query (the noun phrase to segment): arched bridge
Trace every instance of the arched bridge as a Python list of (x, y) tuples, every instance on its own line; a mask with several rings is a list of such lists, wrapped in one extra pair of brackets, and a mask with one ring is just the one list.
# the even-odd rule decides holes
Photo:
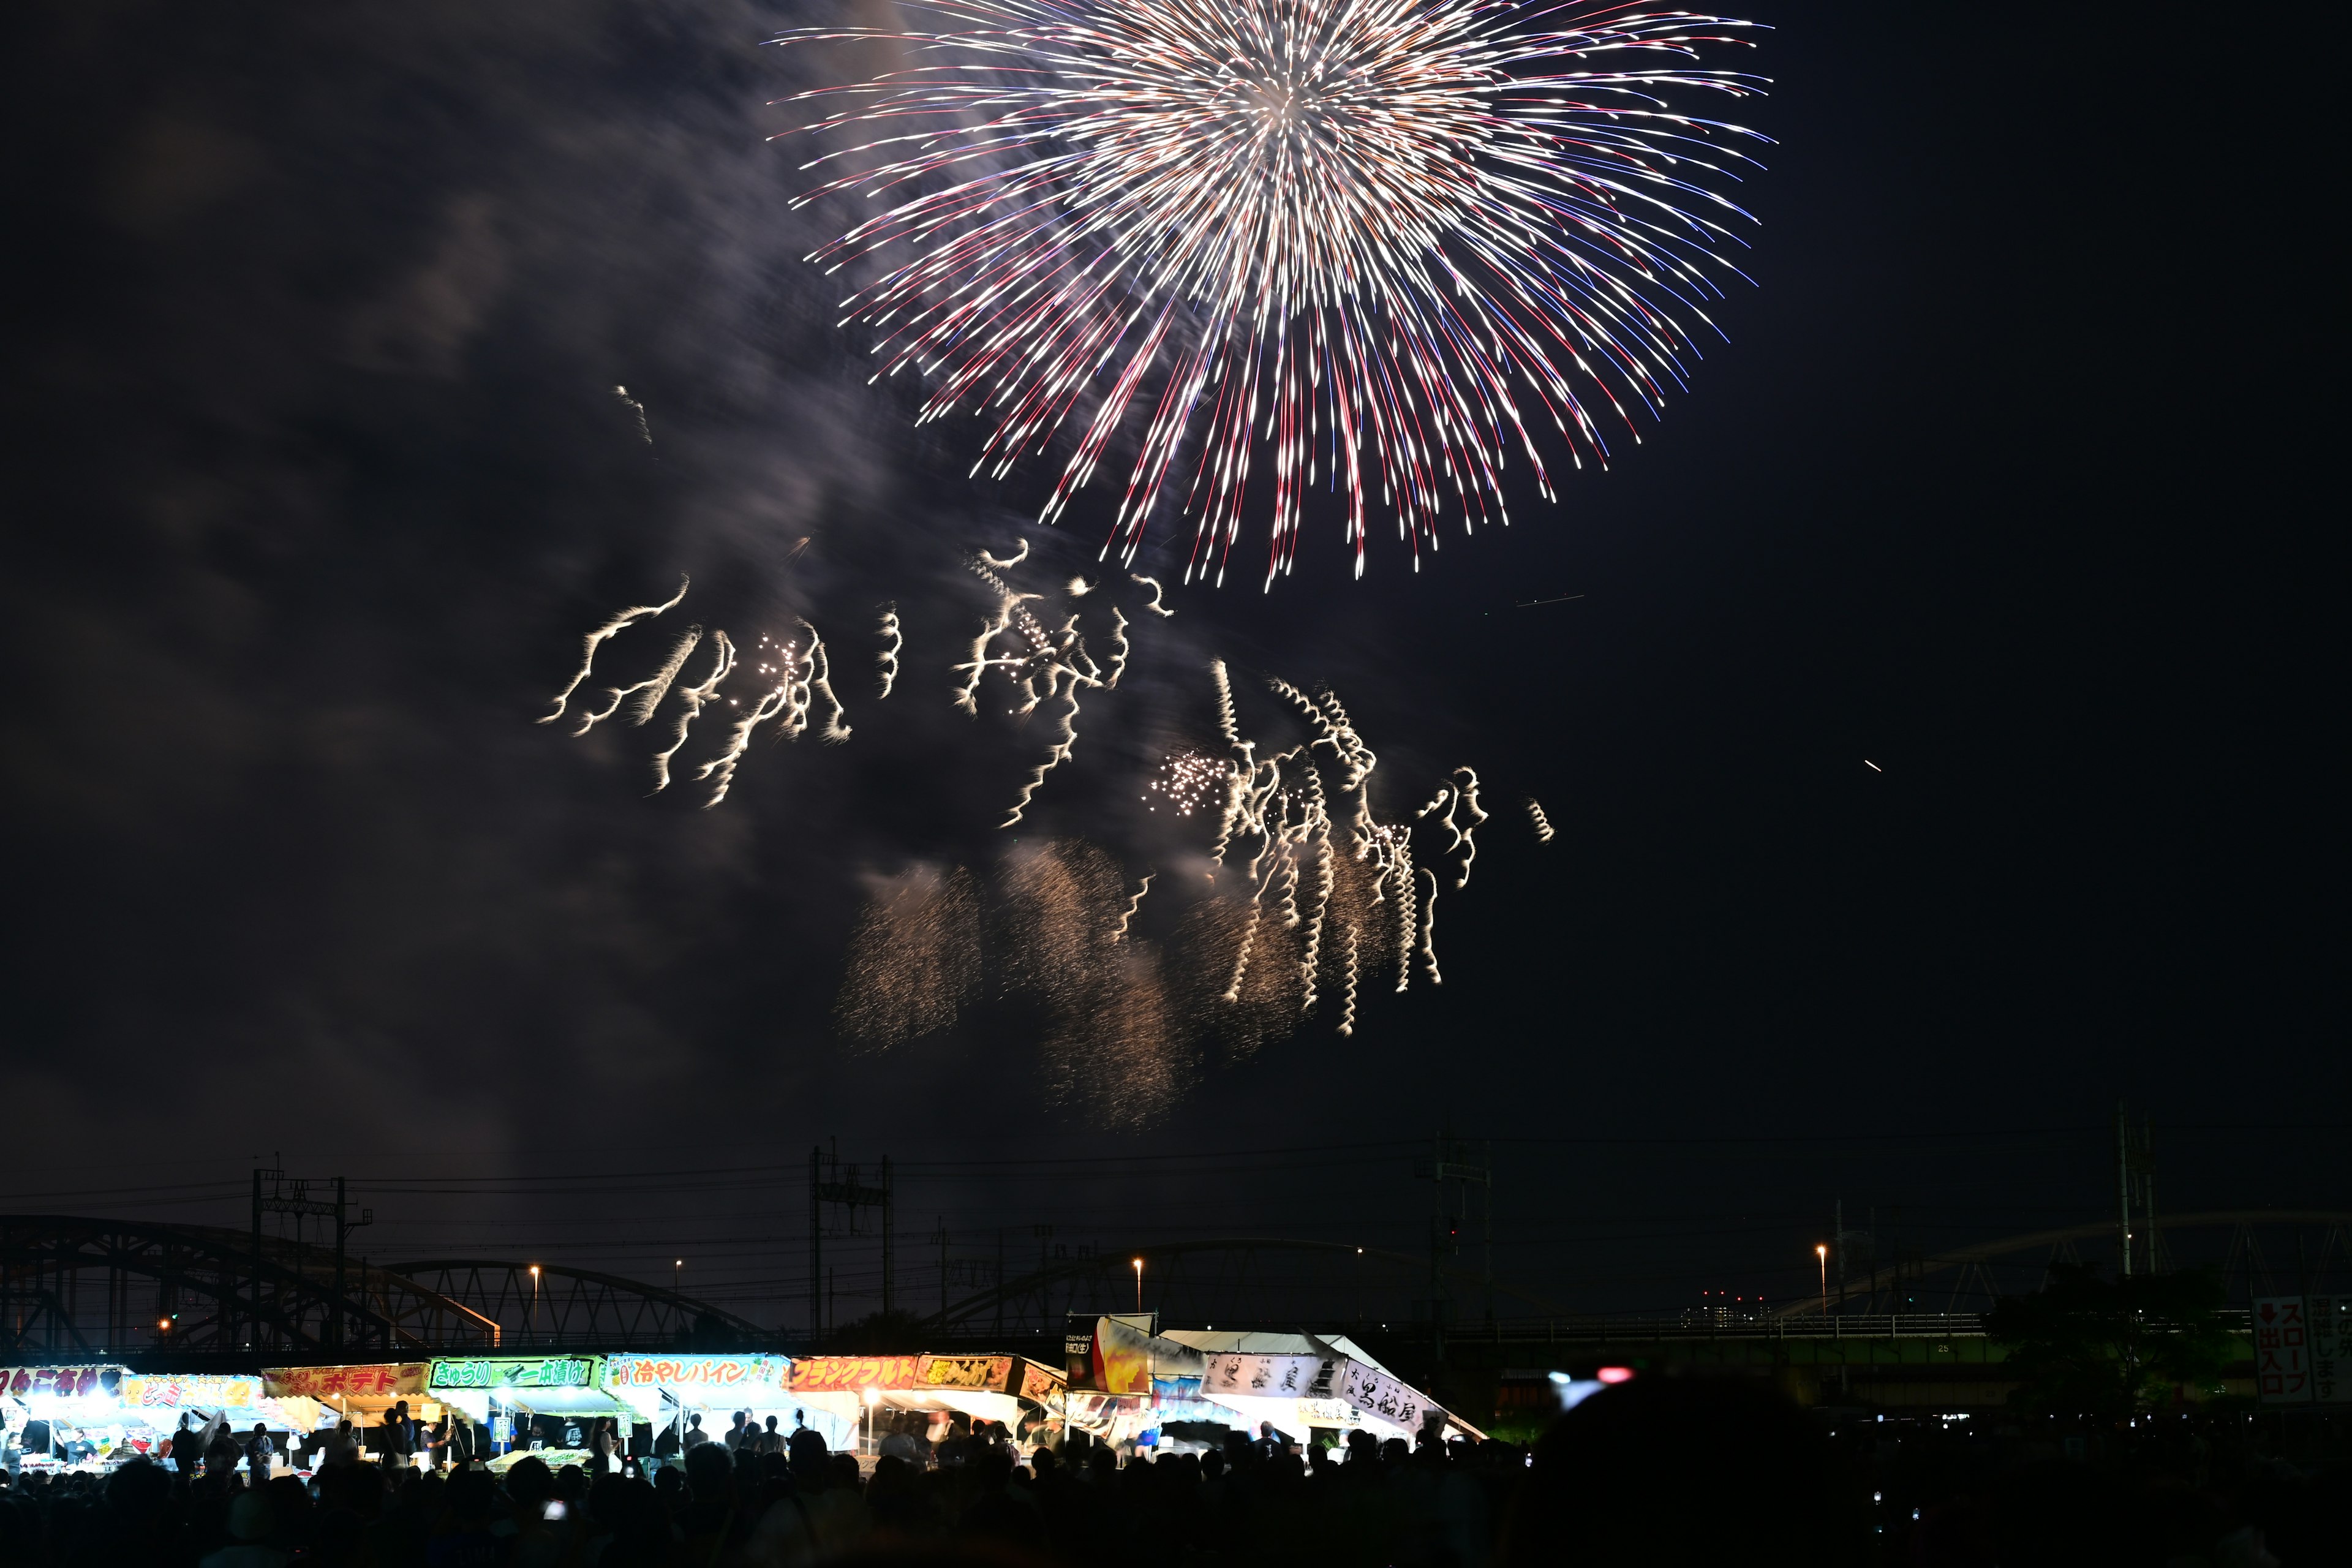
[(0, 1355), (79, 1357), (173, 1353), (399, 1356), (539, 1345), (605, 1349), (672, 1348), (697, 1337), (720, 1336), (730, 1344), (770, 1338), (740, 1318), (673, 1292), (586, 1270), (473, 1260), (375, 1266), (296, 1241), (227, 1229), (67, 1215), (0, 1215)]

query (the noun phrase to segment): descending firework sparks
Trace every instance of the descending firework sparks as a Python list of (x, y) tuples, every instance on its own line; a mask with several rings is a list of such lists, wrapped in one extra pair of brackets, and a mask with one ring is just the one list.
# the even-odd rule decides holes
[(685, 742), (693, 721), (715, 697), (720, 684), (733, 672), (737, 660), (734, 647), (725, 630), (717, 630), (712, 635), (714, 659), (712, 669), (703, 682), (681, 689), (681, 706), (670, 745), (654, 756), (655, 785), (652, 793), (658, 794), (667, 788), (670, 781), (669, 763)]
[(1154, 878), (1155, 873), (1147, 873), (1141, 878), (1136, 892), (1121, 914), (1115, 939), (1124, 941), (1133, 917), (1140, 906)]
[(1701, 321), (1740, 210), (1717, 190), (1755, 132), (1675, 108), (1685, 95), (1753, 96), (1761, 79), (1696, 66), (1703, 49), (1744, 43), (1752, 24), (1686, 13), (1542, 7), (1528, 0), (923, 0), (939, 33), (800, 28), (779, 40), (890, 38), (913, 46), (922, 62), (883, 79), (803, 95), (856, 100), (810, 130), (872, 126), (878, 140), (814, 158), (866, 163), (800, 200), (852, 191), (898, 201), (813, 255), (834, 268), (877, 250), (906, 258), (845, 302), (845, 319), (876, 329), (878, 377), (912, 367), (931, 382), (921, 418), (984, 406), (994, 425), (977, 465), (998, 473), (1068, 429), (1076, 439), (1043, 517), (1050, 521), (1090, 479), (1131, 413), (1144, 417), (1111, 539), (1130, 561), (1166, 489), (1197, 521), (1186, 578), (1223, 574), (1261, 457), (1272, 464), (1269, 579), (1292, 564), (1305, 490), (1320, 484), (1343, 494), (1360, 575), (1370, 491), (1378, 490), (1418, 556), (1452, 493), (1467, 524), (1505, 516), (1498, 474), (1517, 446), (1548, 499), (1554, 495), (1533, 426), (1549, 423), (1576, 463), (1609, 457), (1602, 420), (1632, 425), (1632, 405), (1654, 413), (1698, 352), (1681, 318)]
[(625, 385), (614, 385), (614, 390), (616, 398), (633, 413), (637, 430), (642, 441), (647, 445), (651, 445), (651, 437), (645, 406), (643, 403), (630, 395)]
[(552, 722), (562, 714), (571, 697), (590, 675), (595, 652), (602, 644), (639, 620), (656, 616), (682, 602), (691, 580), (682, 576), (680, 588), (671, 600), (657, 605), (637, 605), (622, 610), (603, 626), (585, 635), (582, 664), (571, 681), (555, 698), (553, 710), (537, 721), (542, 724)]
[(1346, 928), (1345, 973), (1342, 1016), (1337, 1026), (1337, 1033), (1344, 1037), (1352, 1036), (1356, 1013), (1358, 973), (1358, 933), (1355, 926), (1350, 924)]
[(886, 607), (881, 623), (881, 635), (887, 640), (877, 659), (881, 673), (880, 698), (886, 699), (890, 695), (899, 670), (899, 660), (904, 640), (898, 614), (893, 605)]
[(1021, 564), (1026, 558), (1029, 552), (1029, 541), (1024, 538), (1015, 552), (1008, 558), (1000, 559), (984, 552), (979, 553), (979, 560), (986, 565), (998, 570), (1009, 570)]
[(1539, 803), (1530, 796), (1526, 802), (1538, 842), (1549, 843), (1555, 836), (1555, 830)]
[(943, 876), (928, 868), (910, 872), (887, 891), (872, 897), (851, 941), (848, 963), (835, 1013), (845, 1037), (879, 1048), (948, 1028), (977, 991), (980, 970), (978, 889), (971, 874), (959, 866)]

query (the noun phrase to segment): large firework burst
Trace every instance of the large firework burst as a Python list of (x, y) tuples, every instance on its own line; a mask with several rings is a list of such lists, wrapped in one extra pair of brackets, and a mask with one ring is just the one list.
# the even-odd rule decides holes
[(1000, 474), (1071, 429), (1076, 438), (1044, 516), (1058, 515), (1137, 411), (1134, 464), (1109, 541), (1130, 558), (1164, 497), (1196, 521), (1189, 574), (1223, 574), (1251, 496), (1272, 504), (1268, 580), (1293, 562), (1305, 490), (1344, 490), (1359, 574), (1375, 487), (1418, 557), (1454, 495), (1466, 527), (1505, 513), (1500, 472), (1516, 445), (1554, 500), (1536, 426), (1549, 422), (1576, 462), (1608, 458), (1603, 425), (1656, 406), (1695, 348), (1678, 316), (1701, 320), (1738, 207), (1708, 184), (1729, 176), (1743, 128), (1676, 111), (1674, 95), (1756, 93), (1759, 79), (1694, 64), (1706, 47), (1741, 43), (1753, 25), (1686, 13), (1464, 0), (924, 0), (947, 30), (803, 29), (782, 40), (883, 38), (909, 52), (907, 68), (835, 92), (861, 100), (810, 128), (889, 127), (887, 134), (824, 154), (860, 165), (803, 201), (850, 190), (894, 204), (814, 255), (834, 265), (896, 245), (887, 271), (848, 297), (845, 320), (877, 329), (884, 374), (912, 367), (930, 380), (925, 420), (967, 405), (994, 421), (979, 465)]

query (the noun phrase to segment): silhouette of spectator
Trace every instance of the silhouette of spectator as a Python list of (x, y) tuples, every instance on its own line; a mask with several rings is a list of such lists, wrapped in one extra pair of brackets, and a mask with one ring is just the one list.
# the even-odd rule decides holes
[(1843, 1568), (1860, 1562), (1867, 1539), (1851, 1500), (1834, 1484), (1826, 1446), (1795, 1406), (1767, 1388), (1740, 1380), (1642, 1378), (1594, 1394), (1564, 1415), (1539, 1444), (1508, 1523), (1501, 1559), (1504, 1568), (1531, 1568), (1567, 1561), (1703, 1568)]

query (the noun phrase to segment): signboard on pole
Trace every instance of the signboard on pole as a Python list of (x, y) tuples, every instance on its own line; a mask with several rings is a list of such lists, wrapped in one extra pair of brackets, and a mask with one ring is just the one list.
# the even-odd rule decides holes
[(2255, 1379), (2261, 1405), (2271, 1405), (2308, 1404), (2313, 1398), (2311, 1328), (2303, 1296), (2262, 1298), (2254, 1300), (2252, 1310)]

